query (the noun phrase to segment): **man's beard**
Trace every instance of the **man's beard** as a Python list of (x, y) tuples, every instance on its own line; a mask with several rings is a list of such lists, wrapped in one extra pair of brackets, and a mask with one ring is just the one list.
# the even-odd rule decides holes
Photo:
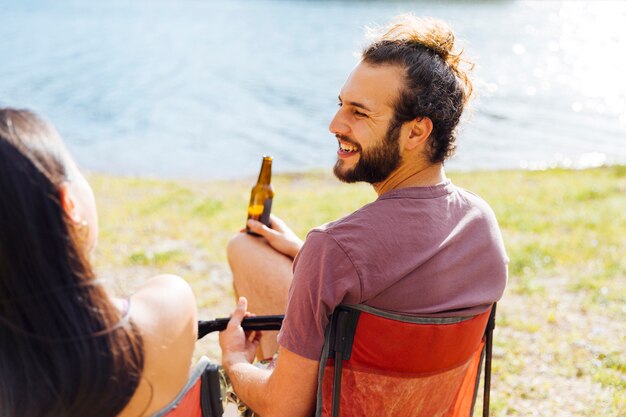
[[(366, 151), (362, 151), (359, 159), (356, 165), (351, 169), (345, 171), (341, 169), (344, 164), (344, 160), (338, 159), (334, 167), (333, 171), (336, 177), (343, 182), (352, 183), (363, 181), (372, 184), (380, 182), (386, 179), (399, 165), (401, 160), (399, 140), (400, 130), (402, 124), (392, 119), (382, 143)], [(347, 142), (353, 143), (355, 142), (346, 137)]]

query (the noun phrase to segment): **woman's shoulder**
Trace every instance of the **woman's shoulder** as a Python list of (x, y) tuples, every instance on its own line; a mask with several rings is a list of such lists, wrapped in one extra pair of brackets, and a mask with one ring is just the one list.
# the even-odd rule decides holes
[(140, 384), (134, 396), (121, 416), (130, 415), (137, 411), (149, 415), (168, 404), (184, 386), (187, 381), (197, 334), (197, 317), (195, 297), (189, 284), (181, 278), (173, 275), (159, 275), (149, 280), (136, 291), (129, 299), (130, 318), (139, 330), (143, 341), (144, 359), (144, 367)]
[(158, 275), (145, 282), (130, 298), (131, 317), (141, 326), (147, 326), (141, 330), (157, 329), (161, 331), (169, 330), (170, 326), (177, 327), (196, 316), (196, 308), (195, 297), (189, 284), (183, 279), (174, 275)]

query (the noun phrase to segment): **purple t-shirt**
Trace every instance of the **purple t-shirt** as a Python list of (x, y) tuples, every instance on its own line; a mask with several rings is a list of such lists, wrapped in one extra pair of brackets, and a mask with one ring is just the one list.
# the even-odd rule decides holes
[(507, 258), (498, 224), (491, 208), (479, 197), (448, 182), (430, 187), (417, 187), (392, 190), (348, 216), (310, 231), (304, 245), (295, 259), (293, 269), (294, 274), (284, 323), (278, 337), (279, 344), (298, 355), (318, 361), (323, 346), (325, 329), (330, 315), (338, 304), (363, 304), (391, 312), (428, 316), (463, 316), (476, 314), (484, 311), (502, 296), (507, 278)]

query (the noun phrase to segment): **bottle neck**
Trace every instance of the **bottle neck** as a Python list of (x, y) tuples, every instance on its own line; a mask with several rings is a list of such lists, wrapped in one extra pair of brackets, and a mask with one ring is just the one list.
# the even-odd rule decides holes
[(260, 173), (258, 179), (257, 184), (270, 184), (271, 180), (271, 175), (272, 159), (268, 158), (264, 158), (263, 161)]

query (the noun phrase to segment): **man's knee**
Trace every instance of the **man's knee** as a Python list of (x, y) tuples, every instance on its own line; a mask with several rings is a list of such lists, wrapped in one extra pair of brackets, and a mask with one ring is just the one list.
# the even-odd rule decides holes
[(230, 263), (232, 260), (237, 259), (240, 255), (245, 244), (246, 235), (242, 233), (238, 233), (231, 238), (228, 243), (227, 248), (227, 256)]
[(246, 255), (250, 255), (250, 251), (254, 251), (256, 246), (257, 248), (259, 244), (258, 239), (245, 233), (239, 233), (231, 238), (227, 246), (227, 256), (230, 263), (236, 262)]
[(240, 280), (246, 280), (250, 277), (256, 278), (260, 273), (268, 277), (276, 277), (282, 280), (284, 277), (290, 284), (291, 276), (292, 260), (274, 249), (262, 238), (249, 235), (244, 233), (240, 233), (232, 238), (229, 242), (227, 248), (227, 256), (235, 284)]
[(255, 237), (245, 233), (239, 233), (231, 238), (227, 246), (227, 258), (232, 271), (237, 272), (248, 273), (262, 267), (273, 260), (274, 250), (267, 244), (263, 238)]

